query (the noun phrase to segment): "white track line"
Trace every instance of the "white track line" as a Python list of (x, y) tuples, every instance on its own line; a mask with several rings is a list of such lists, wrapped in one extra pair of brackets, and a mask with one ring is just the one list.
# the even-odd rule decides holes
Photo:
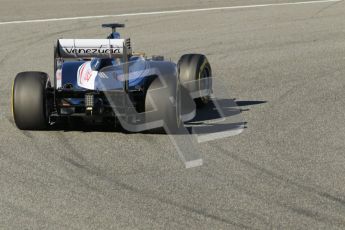
[(175, 14), (184, 13), (201, 12), (206, 11), (229, 10), (236, 9), (257, 8), (261, 7), (278, 6), (299, 5), (304, 4), (315, 4), (322, 3), (339, 2), (343, 0), (319, 0), (317, 1), (310, 1), (283, 3), (273, 3), (269, 4), (249, 5), (238, 6), (220, 7), (208, 8), (196, 9), (178, 10), (166, 11), (144, 12), (134, 13), (130, 13), (114, 15), (108, 15), (90, 16), (72, 17), (60, 18), (42, 19), (30, 20), (16, 21), (0, 22), (0, 25), (16, 24), (31, 23), (47, 22), (62, 21), (74, 20), (91, 19), (107, 18), (116, 17), (128, 17), (135, 16), (154, 15)]

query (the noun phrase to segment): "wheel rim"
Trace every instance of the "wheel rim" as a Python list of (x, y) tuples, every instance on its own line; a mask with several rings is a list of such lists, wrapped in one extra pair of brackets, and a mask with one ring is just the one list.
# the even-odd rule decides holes
[(211, 91), (210, 93), (210, 70), (206, 65), (205, 67), (202, 71), (200, 75), (200, 80), (205, 79), (207, 80), (199, 81), (200, 86), (199, 84), (200, 89), (206, 89), (207, 91), (207, 95), (205, 96), (201, 96), (200, 99), (201, 99), (203, 103), (207, 103), (209, 100)]
[(180, 127), (181, 121), (181, 91), (180, 87), (181, 87), (179, 79), (178, 79), (176, 87), (176, 118), (177, 126)]

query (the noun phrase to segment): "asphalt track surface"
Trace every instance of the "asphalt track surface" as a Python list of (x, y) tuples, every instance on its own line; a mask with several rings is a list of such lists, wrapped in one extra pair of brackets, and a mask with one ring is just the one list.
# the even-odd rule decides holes
[[(344, 124), (345, 104), (345, 2), (322, 3), (161, 15), (153, 15), (53, 22), (11, 24), (0, 27), (0, 229), (345, 229), (345, 128)], [(77, 130), (57, 130), (41, 132), (21, 131), (16, 128), (11, 117), (10, 104), (11, 84), (17, 72), (29, 70), (53, 71), (53, 44), (58, 37), (103, 38), (108, 31), (100, 28), (100, 23), (115, 21), (127, 23), (122, 35), (132, 38), (134, 48), (152, 54), (162, 54), (176, 61), (183, 53), (206, 53), (213, 67), (214, 75), (223, 80), (230, 98), (236, 98), (236, 102), (243, 110), (242, 115), (247, 124), (243, 134), (200, 144), (204, 166), (185, 170), (168, 137), (163, 134), (148, 133), (130, 134), (94, 127)], [(158, 11), (272, 3), (284, 1), (181, 1), (104, 1), (37, 1), (2, 0), (0, 11), (0, 22), (8, 21)]]

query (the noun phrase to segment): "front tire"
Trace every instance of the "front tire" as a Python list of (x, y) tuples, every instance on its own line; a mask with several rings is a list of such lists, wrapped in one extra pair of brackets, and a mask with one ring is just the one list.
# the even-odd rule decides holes
[[(148, 120), (152, 121), (156, 121), (163, 120), (167, 129), (168, 128), (170, 133), (175, 133), (183, 124), (181, 117), (181, 86), (178, 78), (170, 77), (172, 78), (161, 79), (158, 77), (153, 80), (148, 89), (147, 94), (145, 100), (145, 112), (147, 112), (150, 117)], [(148, 113), (148, 112), (156, 111), (152, 114)], [(162, 81), (166, 81), (164, 85)]]
[(47, 74), (42, 72), (22, 72), (17, 75), (15, 79), (13, 84), (12, 103), (12, 107), (14, 120), (17, 127), (22, 130), (41, 130), (46, 129), (48, 125), (48, 120), (49, 114), (47, 103), (47, 88), (50, 87), (50, 83), (49, 78)]

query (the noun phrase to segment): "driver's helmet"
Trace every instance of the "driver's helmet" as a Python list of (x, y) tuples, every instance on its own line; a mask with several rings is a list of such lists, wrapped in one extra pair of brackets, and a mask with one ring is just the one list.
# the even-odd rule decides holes
[(116, 32), (112, 32), (108, 37), (108, 39), (120, 39), (121, 38), (120, 33)]

